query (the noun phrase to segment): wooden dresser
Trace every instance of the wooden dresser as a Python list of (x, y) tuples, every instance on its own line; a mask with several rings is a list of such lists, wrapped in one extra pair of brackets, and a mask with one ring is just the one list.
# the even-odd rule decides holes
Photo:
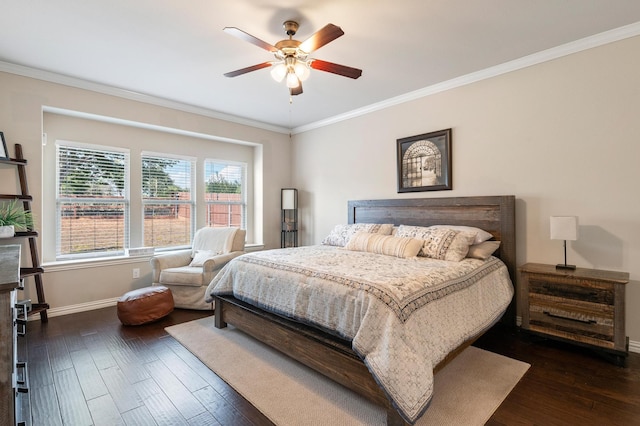
[(22, 419), (22, 396), (26, 390), (26, 368), (24, 363), (18, 363), (17, 354), (17, 328), (16, 291), (20, 285), (20, 245), (6, 245), (0, 247), (0, 426), (26, 425), (31, 423)]
[(595, 348), (608, 355), (617, 364), (623, 364), (628, 354), (628, 339), (625, 332), (625, 287), (629, 280), (629, 273), (579, 268), (574, 270), (558, 269), (553, 265), (527, 263), (519, 268), (521, 276), (522, 305), (522, 328), (547, 337), (563, 340), (587, 347)]

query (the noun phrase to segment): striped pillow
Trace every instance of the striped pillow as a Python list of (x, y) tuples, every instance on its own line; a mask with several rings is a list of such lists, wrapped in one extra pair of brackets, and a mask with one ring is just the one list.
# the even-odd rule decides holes
[(397, 237), (379, 234), (374, 234), (361, 231), (355, 234), (346, 244), (345, 249), (355, 251), (360, 251), (404, 258), (415, 257), (422, 247), (422, 241), (413, 238), (403, 237)]

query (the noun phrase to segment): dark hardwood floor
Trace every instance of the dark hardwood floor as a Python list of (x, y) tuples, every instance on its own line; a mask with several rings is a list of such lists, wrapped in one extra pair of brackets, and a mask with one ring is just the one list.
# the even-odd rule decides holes
[[(210, 315), (206, 312), (177, 310), (161, 321), (137, 327), (124, 327), (119, 323), (115, 307), (51, 318), (45, 325), (36, 320), (28, 323), (27, 338), (21, 338), (20, 350), (28, 359), (33, 425), (264, 425), (273, 424), (164, 331), (164, 327)], [(476, 346), (530, 363), (531, 368), (486, 424), (495, 425), (640, 425), (640, 354), (631, 354), (625, 368), (615, 366), (586, 350), (548, 341), (533, 341), (524, 333), (494, 329), (480, 339)]]

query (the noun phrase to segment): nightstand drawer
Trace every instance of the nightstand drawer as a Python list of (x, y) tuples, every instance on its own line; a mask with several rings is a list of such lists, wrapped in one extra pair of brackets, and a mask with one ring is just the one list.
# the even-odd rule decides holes
[(538, 304), (530, 300), (529, 319), (529, 329), (535, 331), (606, 348), (613, 348), (615, 331), (614, 324), (613, 310), (600, 312), (596, 310), (580, 309), (565, 309), (560, 305)]
[(588, 285), (569, 279), (562, 277), (539, 277), (534, 275), (529, 278), (529, 293), (552, 296), (565, 299), (590, 302), (599, 304), (614, 305), (615, 298), (613, 286), (609, 285), (600, 286)]

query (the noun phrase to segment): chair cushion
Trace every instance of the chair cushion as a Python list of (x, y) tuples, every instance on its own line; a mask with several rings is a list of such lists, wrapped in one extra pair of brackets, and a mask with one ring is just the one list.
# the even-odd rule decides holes
[(140, 325), (160, 319), (172, 312), (174, 308), (174, 303), (172, 293), (167, 287), (161, 286), (152, 286), (131, 291), (124, 294), (117, 302), (117, 315), (123, 325)]
[(184, 267), (168, 268), (161, 271), (160, 276), (159, 283), (162, 284), (181, 285), (198, 287), (210, 284), (203, 282), (203, 267), (198, 267), (182, 266)]
[(197, 251), (202, 250), (210, 251), (216, 254), (221, 254), (230, 252), (232, 248), (235, 235), (239, 228), (223, 228), (205, 227), (198, 230), (195, 235), (192, 245), (192, 258), (196, 255)]

